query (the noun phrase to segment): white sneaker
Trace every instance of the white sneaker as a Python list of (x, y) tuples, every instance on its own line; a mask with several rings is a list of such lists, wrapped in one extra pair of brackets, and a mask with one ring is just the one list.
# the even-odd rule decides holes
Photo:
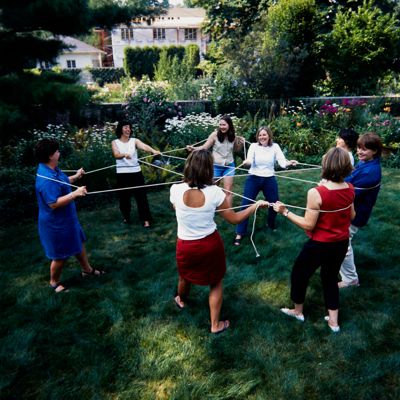
[(304, 322), (305, 319), (303, 314), (296, 314), (291, 310), (287, 308), (281, 308), (280, 311), (289, 316), (295, 318), (299, 321)]
[(338, 282), (338, 285), (339, 289), (348, 287), (353, 286), (359, 287), (359, 280), (357, 279), (347, 282), (345, 281)]
[(328, 326), (332, 332), (336, 333), (340, 332), (340, 326), (333, 326), (329, 325), (329, 316), (326, 316), (325, 315), (324, 320), (328, 322)]

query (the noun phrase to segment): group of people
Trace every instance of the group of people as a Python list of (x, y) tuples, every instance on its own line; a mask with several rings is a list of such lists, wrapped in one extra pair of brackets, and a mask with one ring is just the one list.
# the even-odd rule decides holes
[[(276, 230), (275, 221), (278, 213), (306, 231), (309, 238), (295, 261), (291, 276), (291, 297), (295, 307), (280, 309), (283, 313), (304, 322), (303, 306), (309, 279), (320, 267), (324, 299), (328, 314), (325, 319), (332, 332), (338, 332), (339, 288), (359, 284), (351, 242), (358, 230), (367, 223), (379, 191), (381, 177), (380, 158), (383, 145), (378, 135), (368, 132), (360, 137), (352, 130), (340, 131), (336, 147), (329, 150), (322, 159), (321, 183), (308, 191), (306, 210), (303, 217), (295, 214), (279, 201), (278, 188), (274, 170), (276, 162), (283, 168), (297, 164), (297, 160), (287, 160), (278, 144), (274, 143), (272, 130), (265, 125), (256, 132), (256, 142), (251, 144), (243, 164), (251, 166), (245, 185), (241, 211), (234, 212), (232, 208), (233, 181), (235, 172), (234, 153), (245, 145), (244, 139), (236, 136), (231, 117), (221, 116), (218, 129), (210, 135), (204, 144), (198, 147), (188, 146), (189, 155), (184, 166), (183, 182), (170, 187), (170, 201), (175, 209), (178, 227), (177, 232), (176, 259), (179, 278), (174, 302), (179, 309), (185, 308), (192, 284), (210, 286), (209, 299), (211, 333), (218, 334), (229, 328), (230, 320), (220, 320), (223, 292), (222, 282), (226, 271), (226, 260), (223, 243), (214, 220), (216, 210), (228, 222), (237, 225), (234, 245), (239, 246), (247, 231), (248, 218), (259, 208), (269, 207), (267, 227)], [(86, 239), (77, 218), (74, 200), (87, 194), (86, 187), (79, 187), (72, 192), (70, 184), (83, 176), (84, 172), (81, 168), (75, 175), (68, 177), (58, 168), (59, 152), (57, 141), (44, 139), (35, 146), (39, 164), (36, 182), (36, 189), (39, 206), (39, 235), (47, 256), (50, 260), (50, 285), (57, 293), (68, 289), (61, 282), (61, 272), (66, 260), (72, 255), (76, 256), (82, 268), (82, 276), (100, 276), (105, 272), (91, 267), (86, 255), (84, 243)], [(112, 151), (116, 160), (117, 184), (120, 189), (120, 209), (124, 223), (130, 223), (131, 195), (135, 196), (139, 217), (147, 230), (150, 226), (151, 217), (143, 176), (138, 162), (137, 149), (156, 155), (161, 153), (132, 136), (132, 128), (129, 122), (121, 120), (116, 129), (117, 139), (112, 142)], [(356, 142), (359, 163), (353, 170), (352, 153)], [(254, 201), (261, 190), (266, 201)], [(218, 186), (219, 180), (223, 180), (223, 189)], [(337, 279), (339, 272), (342, 278), (340, 283)]]

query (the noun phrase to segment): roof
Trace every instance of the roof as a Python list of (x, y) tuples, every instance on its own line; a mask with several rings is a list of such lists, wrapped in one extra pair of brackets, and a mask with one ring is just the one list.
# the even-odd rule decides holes
[(105, 52), (97, 48), (79, 40), (75, 38), (67, 36), (59, 36), (59, 39), (71, 48), (70, 50), (64, 50), (64, 53), (104, 53), (105, 55)]
[[(134, 20), (132, 26), (134, 28), (178, 28), (176, 27), (199, 28), (202, 24), (206, 16), (205, 10), (201, 8), (173, 7), (167, 10), (167, 13), (149, 18), (143, 17), (138, 20)], [(119, 26), (125, 26), (123, 23)]]
[(205, 18), (206, 14), (205, 9), (201, 8), (195, 8), (175, 7), (171, 7), (173, 8), (169, 8), (167, 13), (166, 16), (181, 17), (194, 17)]

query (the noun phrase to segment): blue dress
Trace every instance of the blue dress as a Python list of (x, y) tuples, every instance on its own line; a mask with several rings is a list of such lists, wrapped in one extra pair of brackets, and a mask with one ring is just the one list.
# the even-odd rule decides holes
[[(46, 256), (51, 260), (60, 259), (65, 259), (73, 255), (81, 254), (82, 249), (82, 245), (86, 238), (84, 233), (78, 221), (75, 204), (73, 201), (67, 205), (53, 210), (49, 205), (55, 203), (59, 197), (69, 194), (72, 187), (37, 176), (36, 177), (36, 193), (38, 201), (39, 210), (38, 227), (40, 239), (45, 251)], [(41, 163), (38, 167), (37, 174), (51, 178), (59, 181), (63, 181), (69, 184), (69, 179), (58, 167), (54, 170)]]

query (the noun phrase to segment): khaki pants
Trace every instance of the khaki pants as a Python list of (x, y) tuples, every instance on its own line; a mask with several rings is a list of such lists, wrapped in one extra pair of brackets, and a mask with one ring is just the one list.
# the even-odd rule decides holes
[(349, 239), (349, 243), (346, 255), (340, 269), (340, 274), (343, 282), (348, 283), (357, 280), (358, 282), (358, 276), (355, 265), (354, 260), (354, 254), (352, 246), (352, 240), (355, 234), (358, 232), (359, 228), (351, 224), (349, 230), (350, 235)]

